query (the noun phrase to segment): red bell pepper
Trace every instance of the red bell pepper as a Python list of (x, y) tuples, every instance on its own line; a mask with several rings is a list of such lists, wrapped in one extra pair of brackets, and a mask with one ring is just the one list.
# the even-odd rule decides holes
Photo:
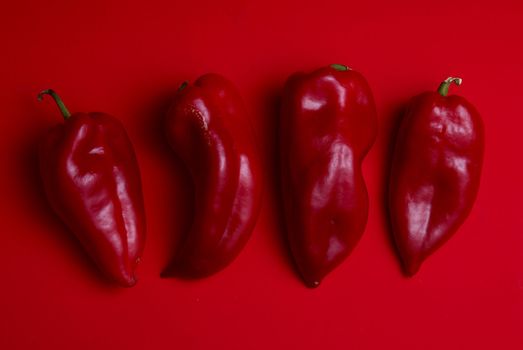
[(139, 168), (132, 145), (121, 123), (115, 118), (103, 113), (76, 113), (71, 115), (57, 94), (52, 90), (45, 90), (38, 95), (40, 101), (45, 93), (51, 95), (60, 109), (66, 122), (53, 128), (47, 135), (41, 145), (39, 157), (41, 174), (46, 194), (52, 208), (77, 237), (93, 260), (108, 277), (123, 286), (130, 287), (136, 283), (135, 270), (143, 251), (145, 235), (145, 217)]
[(323, 277), (348, 257), (364, 232), (368, 214), (368, 196), (361, 170), (362, 161), (374, 142), (377, 132), (376, 108), (370, 88), (362, 75), (344, 65), (332, 65), (317, 70), (309, 74), (295, 74), (289, 78), (284, 89), (280, 125), (281, 172), (288, 241), (297, 266), (307, 286), (312, 287), (318, 286)]
[(412, 99), (400, 124), (391, 172), (389, 196), (389, 209), (393, 234), (407, 275), (415, 275), (423, 261), (453, 235), (464, 221), (471, 210), (479, 188), (484, 146), (484, 129), (481, 117), (473, 105), (459, 95), (447, 96), (450, 83), (461, 84), (461, 78), (448, 78), (440, 86), (437, 92), (426, 92)]
[(169, 142), (190, 173), (194, 184), (195, 209), (192, 227), (183, 242), (173, 262), (163, 275), (176, 275), (187, 278), (196, 278), (210, 275), (224, 268), (237, 256), (248, 240), (254, 227), (259, 211), (262, 192), (262, 180), (254, 135), (241, 97), (231, 82), (216, 74), (208, 74), (200, 77), (193, 85), (184, 82), (174, 97), (166, 118), (166, 131)]

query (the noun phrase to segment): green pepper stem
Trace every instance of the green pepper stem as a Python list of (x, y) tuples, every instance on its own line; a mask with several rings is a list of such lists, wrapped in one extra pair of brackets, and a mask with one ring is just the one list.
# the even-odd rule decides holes
[(459, 86), (460, 85), (462, 84), (462, 79), (457, 77), (450, 77), (441, 83), (438, 89), (438, 93), (443, 96), (447, 96), (449, 91), (450, 84), (453, 83)]
[(338, 71), (346, 71), (351, 70), (351, 68), (345, 65), (339, 64), (331, 64), (330, 67)]
[(47, 89), (40, 92), (37, 97), (38, 101), (42, 101), (44, 95), (49, 95), (52, 97), (59, 108), (65, 120), (69, 119), (71, 115), (71, 114), (68, 110), (63, 102), (59, 96), (55, 91), (51, 89)]

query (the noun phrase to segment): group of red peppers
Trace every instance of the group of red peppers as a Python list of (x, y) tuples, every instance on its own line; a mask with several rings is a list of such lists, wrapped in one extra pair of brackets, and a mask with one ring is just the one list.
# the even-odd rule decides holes
[[(294, 74), (288, 80), (283, 91), (279, 130), (281, 185), (288, 242), (297, 267), (307, 287), (317, 287), (324, 277), (348, 256), (363, 234), (368, 217), (368, 195), (361, 169), (362, 162), (374, 142), (377, 132), (376, 108), (370, 88), (362, 75), (345, 66), (335, 64), (307, 74)], [(241, 97), (231, 82), (216, 74), (206, 74), (192, 84), (182, 83), (164, 119), (168, 142), (190, 172), (194, 185), (194, 216), (192, 226), (172, 264), (166, 270), (166, 275), (195, 278), (211, 275), (231, 263), (248, 241), (259, 213), (263, 189), (260, 162), (254, 135)], [(121, 123), (105, 113), (70, 113), (54, 90), (45, 90), (39, 96), (52, 95), (66, 121), (50, 131), (40, 148), (40, 169), (47, 197), (53, 209), (78, 238), (94, 261), (108, 277), (124, 287), (136, 284), (135, 270), (143, 253), (145, 238), (145, 216), (139, 168), (132, 145)], [(390, 178), (388, 202), (392, 231), (406, 274), (414, 275), (424, 260), (454, 234), (470, 212), (478, 190), (483, 156), (484, 134), (482, 120), (474, 107), (461, 96), (447, 96), (450, 84), (461, 84), (460, 78), (450, 78), (442, 82), (437, 92), (426, 92), (412, 99), (401, 121), (394, 152)]]

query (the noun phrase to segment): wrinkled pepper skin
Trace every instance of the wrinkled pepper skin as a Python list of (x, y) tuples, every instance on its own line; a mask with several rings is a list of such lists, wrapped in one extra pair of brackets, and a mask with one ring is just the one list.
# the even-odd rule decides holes
[(426, 92), (412, 99), (400, 124), (392, 164), (389, 193), (389, 210), (393, 235), (407, 275), (412, 276), (418, 271), (423, 261), (455, 233), (471, 211), (479, 188), (484, 146), (484, 128), (482, 120), (475, 107), (462, 97), (455, 95), (447, 96), (450, 83), (461, 84), (461, 78), (450, 78), (441, 84), (438, 92)]
[(307, 287), (317, 287), (325, 275), (346, 259), (363, 234), (368, 217), (368, 195), (361, 169), (362, 161), (374, 142), (377, 132), (377, 118), (375, 104), (370, 88), (362, 75), (342, 65), (333, 65), (316, 70), (310, 74), (298, 73), (289, 78), (283, 92), (280, 122), (281, 180), (288, 242), (297, 267)]
[(112, 280), (122, 286), (129, 287), (136, 283), (135, 270), (143, 252), (145, 237), (145, 217), (140, 174), (133, 147), (121, 123), (113, 117), (102, 113), (77, 113), (70, 115), (58, 96), (51, 90), (46, 90), (41, 94), (49, 94), (54, 97), (65, 118), (65, 122), (52, 129), (46, 136), (41, 145), (39, 155), (40, 171), (47, 197), (53, 209), (80, 241), (85, 249), (101, 270)]
[(164, 276), (178, 276), (184, 278), (200, 278), (216, 273), (232, 262), (244, 247), (252, 233), (259, 213), (262, 193), (262, 181), (258, 152), (253, 131), (242, 98), (231, 82), (218, 74), (206, 74), (197, 79), (194, 84), (184, 83), (174, 97), (166, 118), (166, 129), (168, 141), (191, 175), (194, 187), (194, 216), (191, 228), (184, 239), (172, 263), (164, 272)]

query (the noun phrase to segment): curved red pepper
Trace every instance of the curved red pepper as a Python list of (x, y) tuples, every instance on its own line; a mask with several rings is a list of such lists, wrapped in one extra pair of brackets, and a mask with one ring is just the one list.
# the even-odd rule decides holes
[(350, 253), (362, 235), (367, 222), (368, 206), (368, 196), (361, 170), (361, 163), (375, 140), (377, 132), (377, 122), (376, 109), (370, 88), (362, 75), (342, 65), (333, 65), (316, 70), (309, 74), (296, 74), (290, 77), (284, 89), (281, 114), (280, 135), (282, 184), (289, 244), (297, 266), (306, 284), (310, 287), (318, 286), (323, 277), (343, 261)]
[(414, 98), (410, 103), (406, 114), (401, 122), (394, 155), (390, 181), (389, 206), (393, 234), (407, 274), (414, 275), (424, 260), (454, 234), (467, 217), (474, 203), (479, 187), (484, 145), (484, 129), (480, 115), (470, 103), (460, 96), (447, 96), (450, 83), (461, 84), (461, 78), (449, 78), (441, 84), (438, 92), (426, 92)]
[(47, 197), (52, 207), (65, 224), (69, 227), (81, 242), (88, 253), (106, 275), (120, 285), (129, 287), (136, 283), (135, 270), (143, 251), (145, 235), (145, 218), (139, 169), (132, 145), (122, 125), (117, 119), (102, 113), (80, 113), (70, 114), (56, 93), (51, 90), (45, 90), (39, 96), (40, 101), (45, 93), (52, 96), (64, 115), (65, 123), (57, 126), (50, 131), (41, 145), (39, 157), (41, 174)]
[(254, 135), (241, 97), (231, 82), (216, 74), (208, 74), (201, 77), (192, 85), (184, 83), (175, 96), (166, 118), (166, 129), (169, 142), (190, 172), (193, 180), (195, 193), (195, 207), (192, 227), (184, 241), (172, 265), (164, 274), (175, 274), (191, 278), (203, 277), (214, 273), (224, 268), (237, 256), (251, 235), (259, 212), (262, 189), (262, 182)]

